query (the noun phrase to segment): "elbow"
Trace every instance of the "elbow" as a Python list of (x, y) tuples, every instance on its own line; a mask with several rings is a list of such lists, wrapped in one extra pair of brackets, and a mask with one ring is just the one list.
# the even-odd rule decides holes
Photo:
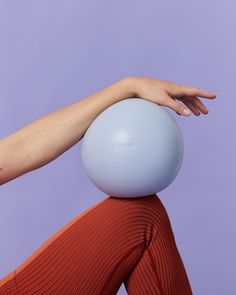
[(3, 169), (4, 168), (0, 167), (0, 185), (3, 185), (5, 183), (3, 179)]
[(4, 170), (1, 166), (0, 168), (0, 186), (1, 186), (7, 182), (9, 181), (7, 180), (5, 175)]
[(8, 170), (7, 172), (5, 168), (0, 166), (0, 186), (1, 186), (7, 183), (15, 178), (15, 174), (11, 173), (10, 174)]

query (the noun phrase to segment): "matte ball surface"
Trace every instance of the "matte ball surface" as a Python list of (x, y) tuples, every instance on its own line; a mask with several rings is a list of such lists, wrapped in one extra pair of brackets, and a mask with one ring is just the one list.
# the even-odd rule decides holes
[(112, 105), (99, 114), (91, 124), (84, 135), (81, 146), (81, 154), (82, 164), (86, 173), (92, 182), (102, 191), (110, 196), (119, 197), (140, 197), (158, 193), (166, 188), (175, 178), (181, 166), (183, 158), (183, 138), (180, 129), (172, 116), (162, 107), (157, 104), (141, 98), (128, 98)]

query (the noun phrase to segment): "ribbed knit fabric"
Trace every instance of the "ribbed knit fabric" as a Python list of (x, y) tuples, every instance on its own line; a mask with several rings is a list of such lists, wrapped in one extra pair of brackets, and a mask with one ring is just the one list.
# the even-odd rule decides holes
[(116, 198), (110, 196), (87, 209), (55, 233), (38, 248), (35, 252), (13, 271), (6, 275), (0, 282), (0, 295), (111, 295), (116, 294), (123, 281), (128, 294), (135, 295), (188, 295), (193, 294), (180, 256), (177, 248), (169, 219), (166, 211), (157, 194), (145, 197), (137, 198)]

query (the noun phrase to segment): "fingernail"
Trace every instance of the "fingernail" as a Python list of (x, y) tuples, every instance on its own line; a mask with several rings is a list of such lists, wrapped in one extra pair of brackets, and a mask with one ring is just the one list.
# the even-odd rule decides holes
[(192, 112), (188, 109), (184, 109), (183, 112), (184, 115), (190, 115), (191, 113)]
[(213, 96), (217, 96), (217, 94), (212, 92), (208, 93)]

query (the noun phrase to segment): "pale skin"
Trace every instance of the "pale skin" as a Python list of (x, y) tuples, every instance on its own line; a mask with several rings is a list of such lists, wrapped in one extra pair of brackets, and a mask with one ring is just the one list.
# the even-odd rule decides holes
[(67, 150), (80, 141), (89, 126), (98, 115), (107, 108), (115, 103), (131, 97), (137, 97), (145, 99), (160, 105), (168, 107), (180, 115), (189, 116), (191, 113), (197, 116), (201, 114), (207, 115), (208, 110), (200, 98), (208, 99), (212, 99), (216, 98), (216, 94), (197, 87), (187, 86), (168, 81), (145, 77), (126, 77), (101, 90), (70, 105), (39, 118), (8, 136), (0, 140), (0, 186), (22, 175), (39, 168), (51, 162)]

